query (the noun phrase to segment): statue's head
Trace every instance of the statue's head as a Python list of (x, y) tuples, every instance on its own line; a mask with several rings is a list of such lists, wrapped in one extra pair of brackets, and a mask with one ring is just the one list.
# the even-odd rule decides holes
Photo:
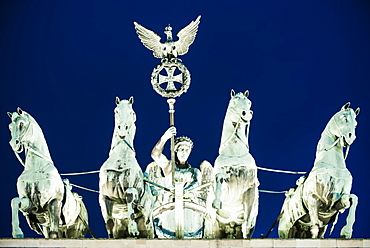
[(190, 155), (191, 152), (193, 147), (193, 142), (190, 138), (185, 136), (182, 136), (175, 139), (175, 145), (174, 149), (176, 154), (177, 159), (181, 164), (185, 163)]

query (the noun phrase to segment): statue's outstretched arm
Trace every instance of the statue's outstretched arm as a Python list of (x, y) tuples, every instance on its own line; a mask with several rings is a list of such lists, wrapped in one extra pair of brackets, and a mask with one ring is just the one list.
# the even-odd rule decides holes
[(176, 129), (173, 125), (173, 127), (168, 128), (154, 147), (151, 154), (152, 159), (161, 167), (164, 172), (166, 176), (171, 174), (172, 170), (171, 165), (168, 160), (166, 156), (162, 153), (163, 151), (164, 146), (168, 139), (169, 139), (173, 136), (176, 135)]

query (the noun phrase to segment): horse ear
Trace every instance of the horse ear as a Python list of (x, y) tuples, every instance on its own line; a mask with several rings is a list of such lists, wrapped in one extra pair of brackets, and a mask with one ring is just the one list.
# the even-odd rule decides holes
[(132, 95), (129, 99), (129, 103), (132, 104), (134, 103), (134, 97)]
[(23, 111), (19, 106), (17, 109), (17, 112), (20, 116), (23, 112)]
[(356, 116), (359, 115), (360, 111), (360, 110), (359, 106), (355, 111)]
[(12, 118), (12, 113), (8, 112), (7, 111), (7, 115), (11, 118)]
[(348, 102), (344, 105), (343, 106), (341, 110), (345, 110), (348, 109), (349, 105), (350, 107), (350, 102)]
[(117, 106), (120, 102), (120, 100), (118, 96), (116, 96), (116, 104)]
[(230, 94), (232, 98), (233, 97), (235, 96), (235, 92), (234, 89), (232, 89)]
[(244, 93), (245, 97), (248, 97), (249, 95), (249, 90), (246, 90)]

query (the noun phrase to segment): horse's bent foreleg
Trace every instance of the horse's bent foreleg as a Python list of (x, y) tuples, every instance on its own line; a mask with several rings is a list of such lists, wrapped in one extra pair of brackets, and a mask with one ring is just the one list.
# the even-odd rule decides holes
[(126, 199), (128, 210), (128, 220), (129, 222), (128, 227), (128, 231), (130, 236), (138, 236), (139, 234), (139, 232), (137, 228), (137, 224), (135, 220), (135, 215), (134, 208), (133, 206), (135, 202), (138, 202), (138, 193), (136, 189), (134, 188), (128, 188), (126, 192)]
[(61, 209), (61, 202), (56, 199), (54, 199), (49, 202), (48, 207), (49, 214), (50, 220), (50, 225), (49, 238), (58, 238), (58, 234), (59, 224)]
[(18, 212), (20, 209), (25, 210), (30, 207), (30, 200), (27, 198), (22, 198), (16, 197), (11, 200), (12, 218), (12, 237), (15, 238), (24, 238), (24, 235), (19, 225), (19, 216)]
[(346, 221), (347, 222), (345, 226), (342, 229), (340, 233), (341, 237), (344, 238), (348, 239), (352, 237), (353, 228), (352, 230), (352, 228), (355, 221), (355, 213), (358, 202), (358, 198), (356, 195), (352, 194), (350, 194), (349, 197), (351, 204), (348, 215)]
[(221, 194), (222, 196), (222, 184), (224, 180), (223, 178), (223, 174), (221, 173), (217, 173), (215, 177), (215, 198), (212, 204), (212, 207), (216, 209), (221, 209), (222, 207)]

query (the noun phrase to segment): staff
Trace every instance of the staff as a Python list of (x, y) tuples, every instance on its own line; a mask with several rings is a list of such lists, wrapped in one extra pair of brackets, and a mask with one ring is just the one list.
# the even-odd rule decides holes
[[(153, 55), (158, 58), (161, 58), (161, 62), (153, 71), (151, 77), (151, 82), (154, 90), (162, 96), (168, 98), (167, 102), (169, 106), (170, 122), (170, 127), (174, 126), (174, 105), (176, 101), (174, 98), (179, 97), (182, 93), (186, 92), (190, 85), (190, 73), (186, 67), (182, 64), (180, 59), (177, 58), (178, 55), (183, 55), (187, 53), (190, 45), (194, 42), (198, 29), (201, 16), (198, 16), (196, 20), (193, 21), (177, 33), (178, 38), (177, 42), (173, 40), (172, 29), (169, 24), (164, 31), (167, 37), (166, 41), (164, 43), (160, 43), (161, 37), (156, 33), (135, 22), (134, 23), (136, 31), (140, 39), (144, 46), (153, 51)], [(183, 186), (181, 182), (175, 182), (175, 157), (174, 136), (171, 136), (171, 156), (172, 178), (172, 185), (175, 185), (175, 213), (176, 229), (175, 233), (177, 238), (184, 238), (184, 230), (183, 193)], [(182, 85), (178, 89), (174, 83)], [(181, 72), (175, 76), (175, 71), (179, 71)], [(166, 72), (166, 75), (161, 74), (162, 70)], [(162, 85), (166, 85), (165, 89)]]

